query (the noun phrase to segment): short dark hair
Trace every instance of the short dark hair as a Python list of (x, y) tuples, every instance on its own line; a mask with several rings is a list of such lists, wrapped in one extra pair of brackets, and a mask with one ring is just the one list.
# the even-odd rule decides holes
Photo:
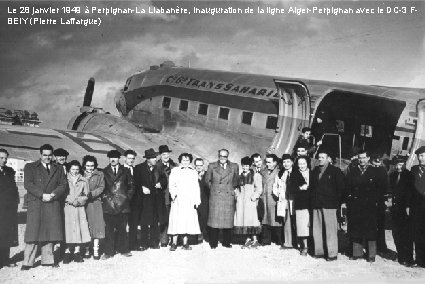
[(69, 152), (62, 148), (58, 148), (54, 150), (53, 153), (56, 157), (63, 156), (61, 157), (65, 157), (69, 156)]
[(365, 154), (368, 156), (366, 157), (370, 157), (370, 155), (369, 151), (368, 151), (365, 149), (361, 149), (358, 151), (358, 155), (366, 153)]
[(307, 131), (311, 131), (311, 128), (309, 127), (306, 127), (302, 128), (302, 133), (305, 133)]
[(78, 166), (80, 170), (82, 168), (80, 162), (76, 160), (72, 160), (68, 165), (68, 169), (71, 169), (72, 166)]
[(7, 150), (3, 148), (0, 148), (0, 153), (5, 153), (8, 157), (9, 155), (9, 154)]
[(199, 161), (203, 162), (204, 165), (204, 160), (201, 158), (196, 158), (194, 161), (194, 166), (198, 160)]
[(126, 150), (124, 153), (124, 155), (125, 157), (130, 154), (135, 156), (136, 158), (137, 154), (134, 150), (128, 149), (130, 150)]
[(253, 158), (259, 158), (260, 157), (261, 159), (261, 155), (259, 153), (255, 153), (253, 154), (252, 154), (250, 158), (253, 160), (255, 159)]
[(279, 158), (274, 154), (266, 154), (265, 159), (266, 160), (268, 158), (272, 158), (273, 160), (274, 161), (278, 163), (279, 162)]
[(53, 147), (49, 144), (45, 144), (43, 145), (39, 148), (40, 152), (41, 155), (44, 150), (48, 150), (52, 151), (53, 154)]
[(241, 165), (249, 165), (249, 167), (252, 163), (252, 159), (250, 157), (246, 156), (242, 158), (241, 161)]
[(83, 157), (82, 165), (84, 169), (85, 167), (87, 162), (93, 162), (95, 167), (95, 170), (98, 166), (98, 165), (96, 157), (89, 155), (87, 155)]
[(178, 159), (179, 163), (181, 162), (183, 157), (185, 157), (189, 158), (190, 162), (192, 162), (193, 158), (192, 154), (187, 153), (183, 153), (179, 155)]
[(307, 163), (307, 165), (309, 169), (311, 168), (310, 163), (310, 157), (305, 155), (304, 156), (300, 156), (296, 157), (295, 162), (296, 167), (298, 167), (298, 161), (302, 159), (304, 159)]

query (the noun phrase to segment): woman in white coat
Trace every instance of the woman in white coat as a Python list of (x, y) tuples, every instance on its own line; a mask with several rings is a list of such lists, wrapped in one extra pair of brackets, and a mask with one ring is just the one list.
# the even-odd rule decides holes
[(177, 247), (177, 241), (178, 235), (183, 235), (183, 249), (190, 250), (191, 248), (188, 244), (188, 235), (194, 235), (201, 234), (198, 220), (197, 207), (201, 204), (200, 196), (200, 192), (197, 172), (190, 166), (193, 158), (191, 154), (183, 153), (179, 157), (179, 166), (172, 169), (169, 178), (169, 188), (171, 199), (172, 199), (169, 220), (168, 234), (172, 236), (172, 244), (170, 248), (171, 251), (175, 251)]

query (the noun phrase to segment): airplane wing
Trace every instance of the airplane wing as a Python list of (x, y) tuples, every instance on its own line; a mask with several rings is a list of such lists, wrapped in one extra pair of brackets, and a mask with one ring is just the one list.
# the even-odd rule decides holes
[(176, 161), (179, 154), (185, 152), (191, 153), (195, 156), (200, 157), (190, 149), (190, 147), (183, 143), (172, 138), (159, 133), (133, 133), (126, 137), (116, 135), (109, 133), (99, 132), (84, 132), (65, 130), (57, 130), (45, 128), (39, 128), (22, 126), (0, 125), (0, 148), (6, 149), (9, 153), (11, 158), (28, 161), (34, 161), (40, 159), (39, 147), (44, 144), (50, 144), (55, 148), (65, 148), (70, 154), (67, 161), (76, 160), (81, 161), (85, 155), (92, 155), (96, 157), (100, 168), (105, 167), (109, 162), (106, 155), (109, 150), (116, 149), (122, 153), (128, 149), (133, 149), (138, 154), (136, 163), (143, 162), (144, 151), (150, 148), (157, 150), (160, 145), (167, 144), (172, 151), (171, 156)]

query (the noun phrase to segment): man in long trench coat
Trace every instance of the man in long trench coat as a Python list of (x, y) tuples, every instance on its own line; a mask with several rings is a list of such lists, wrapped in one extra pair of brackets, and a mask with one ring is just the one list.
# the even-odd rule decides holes
[(235, 189), (238, 185), (239, 177), (239, 169), (237, 164), (228, 161), (229, 151), (224, 149), (218, 151), (219, 157), (219, 161), (209, 164), (208, 169), (205, 175), (205, 180), (210, 189), (209, 209), (208, 220), (207, 224), (210, 228), (209, 242), (212, 249), (214, 249), (218, 246), (219, 229), (223, 229), (223, 246), (229, 248), (231, 247), (232, 230), (234, 224), (235, 202)]
[(58, 267), (54, 260), (53, 251), (53, 243), (63, 241), (63, 221), (61, 217), (61, 204), (60, 200), (63, 199), (68, 187), (66, 176), (62, 168), (52, 163), (53, 148), (50, 144), (46, 144), (40, 147), (40, 160), (35, 162), (26, 164), (24, 170), (24, 186), (28, 193), (28, 201), (27, 218), (25, 236), (24, 240), (26, 244), (24, 252), (24, 260), (21, 269), (28, 270), (34, 265), (37, 249), (41, 246), (41, 264), (47, 266)]

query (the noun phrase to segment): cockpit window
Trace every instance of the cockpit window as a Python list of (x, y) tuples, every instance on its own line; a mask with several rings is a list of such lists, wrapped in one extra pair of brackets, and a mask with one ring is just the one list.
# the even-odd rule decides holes
[(132, 78), (131, 76), (130, 78), (128, 78), (126, 82), (123, 90), (126, 91), (127, 91), (131, 82)]
[(267, 119), (266, 124), (266, 128), (269, 129), (276, 129), (277, 127), (277, 117), (275, 116), (268, 116)]
[(165, 108), (170, 108), (171, 100), (171, 98), (169, 97), (165, 97), (163, 98), (162, 107)]

